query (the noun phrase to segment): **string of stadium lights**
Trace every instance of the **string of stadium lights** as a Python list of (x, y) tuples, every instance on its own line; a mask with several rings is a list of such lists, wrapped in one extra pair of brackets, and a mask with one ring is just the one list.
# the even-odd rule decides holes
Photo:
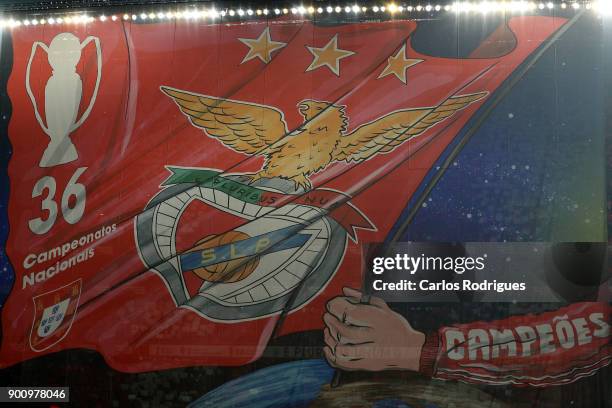
[(555, 3), (551, 2), (509, 1), (457, 2), (450, 4), (432, 4), (408, 6), (389, 3), (382, 5), (357, 5), (316, 7), (303, 5), (283, 8), (229, 8), (218, 10), (214, 8), (203, 8), (189, 7), (182, 10), (152, 12), (148, 10), (140, 12), (120, 13), (107, 15), (102, 13), (95, 16), (85, 12), (67, 13), (63, 15), (57, 14), (19, 18), (12, 17), (0, 19), (0, 28), (11, 28), (42, 25), (92, 23), (96, 21), (105, 22), (109, 21), (184, 20), (207, 20), (214, 21), (221, 18), (236, 17), (241, 20), (245, 19), (287, 15), (303, 17), (319, 14), (340, 14), (381, 13), (400, 17), (404, 16), (409, 17), (419, 13), (445, 12), (466, 13), (472, 12), (481, 13), (503, 12), (518, 13), (531, 11), (560, 9), (577, 11), (582, 9), (591, 10), (604, 14), (612, 14), (612, 0), (602, 0), (591, 2), (567, 2)]

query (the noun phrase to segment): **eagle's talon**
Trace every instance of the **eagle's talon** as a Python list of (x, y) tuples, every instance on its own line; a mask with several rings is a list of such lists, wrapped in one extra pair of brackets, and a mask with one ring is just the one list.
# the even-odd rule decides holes
[(296, 191), (302, 188), (304, 192), (308, 191), (312, 189), (312, 185), (310, 181), (306, 176), (302, 175), (299, 175), (295, 176), (290, 179), (294, 182), (295, 188)]
[(268, 178), (263, 175), (263, 171), (261, 171), (247, 176), (250, 177), (250, 182), (249, 180), (248, 184), (252, 184), (259, 180), (263, 178)]
[[(303, 189), (304, 192), (308, 191), (312, 189), (312, 185), (310, 181), (306, 176), (302, 175), (298, 175), (286, 178), (281, 176), (281, 178), (286, 180), (294, 182), (294, 187), (296, 191)], [(271, 179), (275, 177), (270, 175), (263, 170), (256, 173), (250, 174), (245, 175), (250, 178), (247, 184), (251, 185), (262, 179)]]

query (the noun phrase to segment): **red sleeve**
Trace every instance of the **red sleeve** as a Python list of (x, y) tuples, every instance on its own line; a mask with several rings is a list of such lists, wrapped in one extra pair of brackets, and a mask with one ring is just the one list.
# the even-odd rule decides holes
[(496, 385), (511, 384), (527, 386), (546, 386), (567, 384), (594, 373), (600, 368), (609, 364), (612, 358), (610, 340), (610, 304), (598, 302), (586, 302), (573, 304), (555, 311), (534, 315), (515, 316), (493, 322), (478, 322), (441, 328), (435, 333), (428, 334), (421, 354), (420, 371), (435, 378)]

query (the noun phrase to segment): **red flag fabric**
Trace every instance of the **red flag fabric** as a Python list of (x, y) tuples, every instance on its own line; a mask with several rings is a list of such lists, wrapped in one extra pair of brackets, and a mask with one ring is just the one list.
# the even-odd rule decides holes
[[(15, 271), (15, 284), (2, 310), (1, 366), (68, 348), (89, 348), (99, 351), (114, 369), (133, 372), (193, 365), (241, 365), (256, 360), (276, 329), (281, 334), (321, 328), (324, 304), (345, 285), (360, 286), (360, 241), (383, 241), (405, 205), (442, 152), (515, 69), (567, 21), (561, 18), (517, 15), (501, 26), (467, 58), (443, 58), (417, 53), (410, 40), (419, 23), (409, 20), (319, 26), (309, 21), (280, 20), (225, 25), (183, 21), (142, 24), (121, 21), (31, 27), (12, 33), (13, 63), (7, 90), (13, 106), (8, 135), (14, 151), (9, 166), (10, 189), (8, 254)], [(277, 326), (279, 316), (287, 312), (282, 325)]]

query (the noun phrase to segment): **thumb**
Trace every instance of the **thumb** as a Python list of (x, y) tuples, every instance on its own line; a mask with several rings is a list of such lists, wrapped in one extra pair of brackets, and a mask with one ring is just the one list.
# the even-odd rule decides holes
[(359, 291), (355, 289), (348, 287), (343, 287), (342, 291), (345, 296), (353, 298), (357, 300), (359, 302), (362, 296), (362, 292)]
[[(343, 287), (343, 294), (348, 297), (352, 298), (358, 302), (360, 302), (363, 295), (361, 291), (348, 287)], [(380, 308), (387, 308), (388, 306), (384, 300), (378, 297), (370, 296), (369, 300), (369, 304), (376, 306)]]

